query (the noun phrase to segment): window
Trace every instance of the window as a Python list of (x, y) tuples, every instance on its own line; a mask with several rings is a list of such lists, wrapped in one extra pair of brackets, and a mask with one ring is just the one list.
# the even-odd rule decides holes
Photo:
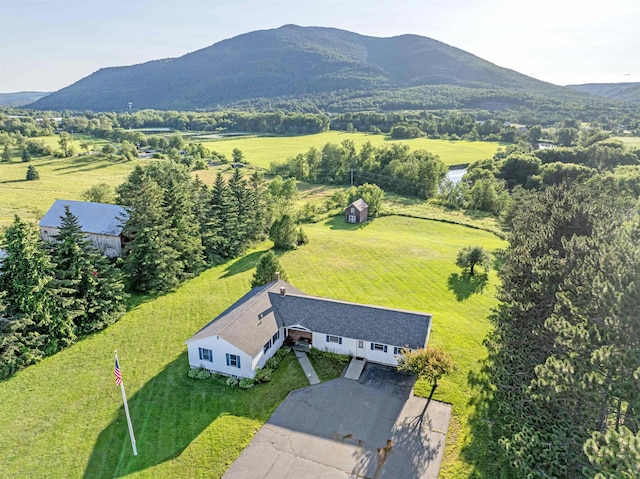
[(276, 344), (274, 343), (279, 339), (280, 333), (278, 330), (273, 336), (272, 339), (272, 343)]
[(342, 344), (342, 337), (335, 336), (331, 335), (326, 335), (326, 342), (328, 342)]
[(382, 351), (386, 353), (387, 351), (387, 346), (382, 344), (376, 343), (371, 343), (371, 350), (378, 351)]
[(364, 341), (362, 340), (358, 340), (358, 348), (364, 348)]
[(353, 206), (350, 211), (351, 213), (355, 213), (355, 209)]
[(200, 360), (202, 360), (206, 361), (213, 362), (213, 359), (212, 350), (208, 349), (199, 348), (199, 356)]
[(394, 355), (402, 354), (401, 353), (401, 352), (403, 348), (398, 347), (394, 346)]
[(230, 366), (240, 368), (241, 366), (240, 360), (240, 356), (232, 354), (226, 354), (227, 367), (228, 366)]
[(266, 353), (271, 346), (271, 340), (270, 340), (264, 345), (263, 350), (263, 352)]

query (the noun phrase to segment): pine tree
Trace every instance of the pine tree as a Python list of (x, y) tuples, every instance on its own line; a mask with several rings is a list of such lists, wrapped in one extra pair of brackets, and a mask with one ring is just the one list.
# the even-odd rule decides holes
[(11, 159), (11, 155), (10, 151), (9, 146), (6, 142), (3, 149), (2, 157), (2, 161), (5, 162), (9, 162)]
[(126, 295), (118, 272), (85, 237), (81, 230), (76, 217), (66, 207), (55, 242), (50, 245), (51, 257), (56, 266), (54, 283), (58, 290), (57, 299), (61, 311), (73, 325), (76, 336), (81, 336), (103, 328), (117, 320), (125, 310)]
[(34, 165), (29, 165), (26, 175), (26, 180), (30, 181), (39, 179), (39, 174)]
[(52, 272), (52, 265), (48, 256), (45, 252), (37, 228), (25, 222), (16, 216), (13, 222), (6, 230), (4, 236), (4, 248), (7, 256), (3, 260), (0, 270), (0, 291), (4, 292), (2, 297), (3, 309), (3, 317), (0, 321), (0, 377), (7, 377), (22, 368), (39, 360), (43, 357), (58, 350), (56, 338), (53, 295), (51, 290)]
[(206, 247), (206, 253), (209, 261), (214, 262), (222, 259), (235, 257), (237, 253), (241, 248), (241, 244), (239, 243), (237, 203), (231, 194), (226, 182), (220, 173), (218, 173), (211, 191), (211, 195), (209, 213), (209, 220), (207, 226), (208, 234)]
[(626, 219), (638, 213), (628, 210), (623, 198), (620, 202), (582, 187), (556, 186), (534, 195), (514, 217), (512, 237), (500, 273), (502, 284), (499, 296), (502, 303), (492, 318), (495, 326), (487, 341), (489, 351), (488, 376), (493, 384), (487, 389), (485, 421), (491, 421), (493, 440), (500, 444), (508, 462), (520, 477), (571, 477), (594, 476), (597, 460), (586, 456), (587, 444), (594, 434), (624, 425), (636, 434), (640, 391), (637, 366), (640, 362), (640, 325), (637, 320), (637, 299), (640, 295), (640, 253), (637, 248), (640, 229), (625, 224)]
[(125, 261), (123, 269), (126, 274), (130, 289), (148, 293), (164, 292), (176, 288), (180, 283), (180, 277), (184, 269), (184, 265), (180, 260), (180, 253), (174, 248), (176, 235), (171, 226), (171, 222), (162, 206), (163, 196), (163, 191), (155, 181), (148, 179), (142, 179), (138, 191), (133, 191), (128, 199), (129, 218), (123, 230), (123, 234), (132, 239), (125, 247), (124, 255)]
[(23, 163), (24, 162), (29, 162), (31, 161), (31, 157), (28, 150), (26, 148), (22, 150), (22, 155), (21, 155)]
[(269, 250), (269, 251), (261, 255), (252, 279), (251, 286), (252, 288), (266, 284), (274, 281), (275, 273), (279, 271), (281, 279), (287, 281), (288, 277), (286, 272), (279, 261), (273, 250)]

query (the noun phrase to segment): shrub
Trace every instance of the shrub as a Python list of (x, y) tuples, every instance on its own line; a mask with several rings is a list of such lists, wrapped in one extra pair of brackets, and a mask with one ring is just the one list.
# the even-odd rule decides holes
[(226, 380), (226, 384), (233, 387), (237, 386), (239, 383), (240, 382), (238, 378), (234, 377), (230, 377)]
[(265, 366), (266, 367), (274, 370), (278, 368), (281, 362), (281, 358), (279, 358), (276, 354), (268, 360)]
[(271, 381), (274, 370), (270, 368), (265, 366), (257, 371), (256, 372), (254, 380), (259, 383), (263, 383)]
[(255, 383), (254, 379), (250, 378), (244, 378), (239, 381), (239, 387), (245, 389), (249, 389), (254, 387)]
[(200, 379), (208, 379), (211, 377), (211, 373), (205, 369), (203, 368), (200, 368), (196, 369), (190, 369), (188, 373), (189, 378)]

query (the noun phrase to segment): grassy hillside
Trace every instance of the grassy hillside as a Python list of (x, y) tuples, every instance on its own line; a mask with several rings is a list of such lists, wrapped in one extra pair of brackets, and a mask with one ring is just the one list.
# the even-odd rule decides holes
[[(209, 320), (247, 291), (253, 268), (264, 247), (232, 262), (207, 271), (175, 292), (155, 299), (142, 300), (118, 323), (0, 384), (4, 412), (0, 417), (0, 447), (4, 452), (0, 467), (0, 477), (176, 477), (220, 477), (289, 390), (305, 385), (305, 378), (295, 361), (285, 362), (272, 383), (249, 390), (230, 390), (223, 384), (188, 379), (185, 340)], [(305, 227), (311, 243), (299, 250), (284, 254), (280, 259), (295, 286), (310, 294), (434, 313), (431, 344), (442, 345), (452, 354), (458, 366), (456, 373), (441, 381), (435, 398), (453, 403), (454, 413), (440, 477), (453, 478), (468, 476), (473, 468), (460, 457), (460, 448), (473, 439), (468, 425), (470, 389), (467, 379), (470, 371), (476, 371), (486, 352), (481, 342), (489, 328), (486, 316), (495, 304), (495, 271), (490, 274), (487, 283), (468, 284), (454, 265), (457, 251), (464, 245), (481, 245), (493, 251), (506, 245), (490, 233), (442, 223), (397, 217), (385, 217), (365, 226), (346, 225), (340, 218)], [(132, 457), (119, 390), (113, 382), (113, 349), (119, 351), (140, 456)], [(478, 454), (490, 444), (474, 444)], [(418, 385), (417, 391), (426, 391), (425, 385)], [(489, 477), (478, 470), (479, 477)]]
[[(38, 221), (49, 208), (55, 199), (81, 199), (82, 192), (99, 183), (106, 183), (114, 187), (122, 183), (134, 166), (135, 162), (112, 161), (84, 155), (76, 157), (59, 159), (53, 158), (35, 159), (28, 163), (23, 163), (16, 159), (10, 163), (0, 163), (0, 228), (9, 224), (16, 213), (28, 220)], [(41, 179), (34, 181), (26, 181), (26, 172), (29, 164), (35, 165)]]
[(300, 153), (306, 153), (312, 146), (320, 150), (328, 142), (338, 144), (345, 140), (352, 140), (359, 151), (364, 143), (368, 141), (377, 147), (399, 143), (410, 145), (412, 150), (423, 149), (438, 155), (445, 164), (452, 165), (471, 162), (492, 157), (501, 144), (489, 142), (452, 141), (421, 138), (406, 140), (391, 140), (382, 135), (374, 135), (363, 133), (350, 133), (335, 131), (330, 131), (321, 134), (287, 137), (237, 137), (221, 140), (192, 140), (198, 142), (203, 142), (210, 149), (223, 153), (230, 159), (234, 148), (240, 149), (244, 154), (245, 159), (255, 166), (268, 168), (272, 161), (283, 161)]

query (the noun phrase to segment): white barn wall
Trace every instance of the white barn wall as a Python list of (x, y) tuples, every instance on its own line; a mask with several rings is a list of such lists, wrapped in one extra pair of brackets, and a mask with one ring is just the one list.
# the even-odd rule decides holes
[[(116, 251), (118, 256), (122, 255), (121, 239), (120, 236), (113, 236), (90, 233), (85, 234), (85, 236), (102, 254), (108, 249), (111, 248)], [(44, 241), (51, 242), (55, 241), (55, 236), (59, 235), (59, 228), (40, 226), (41, 236)]]
[[(226, 375), (253, 378), (255, 373), (252, 367), (252, 357), (225, 340), (216, 336), (212, 336), (191, 341), (187, 343), (188, 349), (189, 364), (191, 368), (203, 368), (208, 370)], [(233, 354), (240, 357), (240, 368), (229, 366), (226, 365), (226, 354)], [(213, 362), (200, 360), (199, 355), (199, 348), (208, 349), (212, 350)]]

